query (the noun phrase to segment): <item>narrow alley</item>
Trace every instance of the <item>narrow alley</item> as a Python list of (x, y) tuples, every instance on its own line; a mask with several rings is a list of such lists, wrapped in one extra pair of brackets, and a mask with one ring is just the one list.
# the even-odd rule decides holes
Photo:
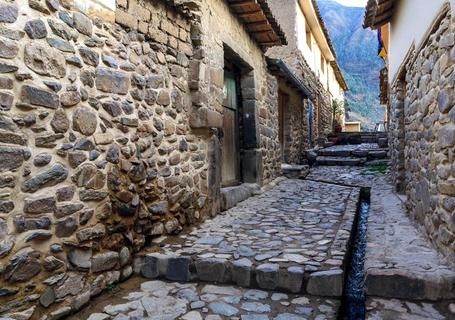
[(0, 0), (0, 320), (442, 320), (455, 319), (455, 0)]

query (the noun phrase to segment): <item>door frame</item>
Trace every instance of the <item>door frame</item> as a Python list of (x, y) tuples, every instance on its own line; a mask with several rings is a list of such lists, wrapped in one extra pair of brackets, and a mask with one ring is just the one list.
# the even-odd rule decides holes
[[(221, 177), (222, 187), (229, 187), (238, 185), (242, 183), (241, 156), (240, 126), (240, 112), (242, 99), (241, 95), (240, 84), (241, 71), (234, 64), (229, 61), (225, 60), (224, 74), (229, 73), (232, 75), (235, 81), (236, 99), (236, 104), (237, 106), (235, 110), (227, 106), (223, 103), (223, 108), (231, 110), (235, 112), (235, 127), (234, 132), (235, 150), (236, 148), (235, 157), (235, 173), (236, 179), (228, 181), (223, 181), (223, 176)], [(222, 150), (223, 153), (223, 147)]]

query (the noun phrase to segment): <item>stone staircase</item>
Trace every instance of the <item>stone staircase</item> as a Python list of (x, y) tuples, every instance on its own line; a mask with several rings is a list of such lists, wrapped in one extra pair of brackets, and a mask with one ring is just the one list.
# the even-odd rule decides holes
[(361, 143), (363, 144), (351, 145), (335, 145), (321, 149), (317, 151), (317, 156), (315, 165), (336, 166), (356, 166), (374, 164), (388, 163), (388, 148), (380, 148), (377, 143)]

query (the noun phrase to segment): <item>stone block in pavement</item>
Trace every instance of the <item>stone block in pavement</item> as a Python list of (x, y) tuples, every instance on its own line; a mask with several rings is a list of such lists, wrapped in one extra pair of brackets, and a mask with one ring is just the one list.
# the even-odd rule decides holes
[(141, 275), (146, 278), (151, 279), (157, 278), (161, 276), (166, 276), (169, 256), (163, 254), (157, 253), (153, 253), (151, 254), (147, 254), (144, 258), (141, 268)]
[(306, 287), (306, 291), (310, 294), (318, 296), (333, 297), (341, 297), (343, 293), (343, 280), (344, 274), (343, 270), (339, 269), (332, 270), (315, 272), (310, 274), (308, 282)]
[(430, 300), (451, 299), (455, 298), (455, 276), (448, 276), (446, 277), (438, 275), (434, 272), (426, 274), (413, 274), (406, 270), (380, 269), (368, 269), (365, 281), (366, 292), (368, 296), (373, 296), (402, 299), (419, 300)]
[(198, 279), (204, 281), (211, 282), (226, 283), (230, 281), (230, 275), (227, 261), (222, 259), (209, 258), (205, 259), (200, 259), (196, 260), (195, 265)]
[(181, 281), (186, 282), (190, 280), (190, 269), (191, 257), (169, 257), (167, 262), (166, 275), (166, 279), (173, 281)]
[(280, 288), (293, 293), (297, 293), (301, 292), (303, 283), (304, 271), (303, 267), (294, 266), (286, 269), (281, 269), (279, 272), (278, 286)]
[(256, 269), (256, 280), (259, 287), (263, 289), (273, 290), (277, 288), (279, 284), (279, 264), (266, 263), (259, 265)]
[(245, 258), (232, 262), (232, 281), (238, 285), (242, 287), (249, 287), (251, 282), (251, 277), (252, 263), (249, 259)]
[(256, 185), (243, 184), (238, 186), (232, 187), (222, 188), (221, 191), (221, 208), (223, 211), (229, 209), (233, 207), (238, 203), (252, 196), (254, 191), (256, 191), (257, 187)]

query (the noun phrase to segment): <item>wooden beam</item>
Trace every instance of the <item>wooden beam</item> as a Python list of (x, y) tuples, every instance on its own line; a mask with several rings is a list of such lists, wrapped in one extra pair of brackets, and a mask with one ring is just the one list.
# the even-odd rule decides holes
[(389, 22), (391, 17), (392, 17), (393, 13), (394, 12), (390, 11), (380, 16), (375, 18), (373, 25), (375, 28), (379, 27)]
[(280, 46), (281, 44), (281, 42), (279, 40), (277, 41), (261, 42), (260, 45), (263, 46), (267, 47), (272, 46)]
[(267, 20), (261, 20), (263, 21), (250, 22), (246, 22), (245, 24), (248, 29), (253, 30), (257, 30), (257, 28), (264, 28), (269, 27), (267, 28), (272, 28), (272, 27)]
[[(248, 19), (255, 19), (261, 21), (265, 21), (262, 19), (264, 19), (261, 11), (259, 10), (255, 11), (247, 12), (240, 12), (236, 14), (240, 17), (239, 18), (247, 20)], [(247, 23), (250, 21), (246, 21)]]
[(252, 3), (246, 3), (242, 2), (242, 3), (231, 4), (230, 6), (235, 12), (239, 12), (256, 10), (260, 10), (260, 6), (258, 4)]

